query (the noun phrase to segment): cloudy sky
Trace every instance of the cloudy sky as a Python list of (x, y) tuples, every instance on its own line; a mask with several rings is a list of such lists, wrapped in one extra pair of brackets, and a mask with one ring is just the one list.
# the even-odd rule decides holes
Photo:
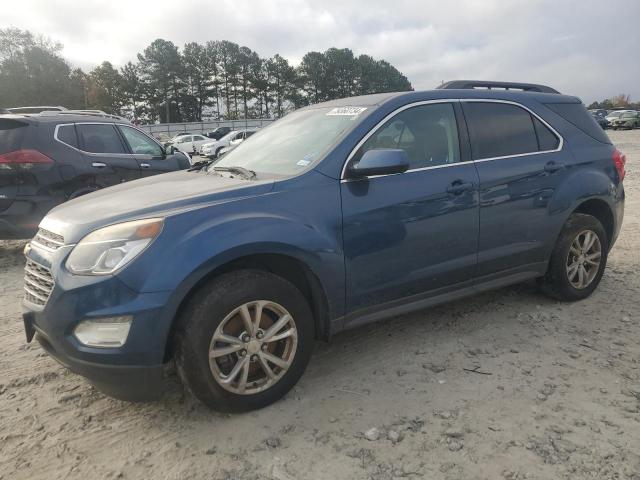
[(388, 0), (384, 1), (370, 0), (169, 0), (3, 0), (0, 27), (13, 26), (43, 34), (64, 44), (63, 55), (74, 65), (90, 68), (104, 60), (120, 65), (132, 59), (158, 36), (172, 41), (181, 47), (185, 42), (227, 39), (252, 48), (265, 58), (278, 52), (295, 64), (309, 50), (323, 51), (331, 46), (351, 48), (357, 54), (366, 53), (389, 61), (406, 75), (416, 89), (431, 89), (442, 81), (462, 78), (523, 81), (548, 84), (563, 92), (579, 95), (586, 103), (621, 93), (629, 93), (635, 101), (640, 100), (640, 0)]

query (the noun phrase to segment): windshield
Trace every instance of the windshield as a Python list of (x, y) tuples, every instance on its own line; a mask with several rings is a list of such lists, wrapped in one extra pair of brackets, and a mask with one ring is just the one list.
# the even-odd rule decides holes
[(366, 108), (362, 107), (327, 107), (296, 111), (286, 116), (263, 130), (257, 132), (209, 168), (238, 166), (249, 170), (286, 176), (291, 176), (301, 172), (320, 158), (344, 133), (355, 125), (358, 118)]
[(609, 114), (609, 117), (618, 117), (622, 115), (622, 112), (613, 112)]

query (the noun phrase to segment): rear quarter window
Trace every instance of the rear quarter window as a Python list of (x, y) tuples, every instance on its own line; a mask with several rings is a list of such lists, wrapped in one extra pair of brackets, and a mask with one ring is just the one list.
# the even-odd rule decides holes
[(0, 154), (19, 150), (22, 146), (27, 129), (28, 124), (26, 123), (11, 119), (0, 119)]
[(600, 142), (608, 144), (612, 143), (606, 134), (591, 115), (587, 111), (585, 106), (581, 103), (548, 103), (544, 105), (553, 111), (575, 126), (589, 136)]
[(76, 131), (74, 125), (61, 125), (57, 127), (57, 133), (56, 138), (60, 141), (68, 145), (73, 147), (78, 148), (78, 143)]

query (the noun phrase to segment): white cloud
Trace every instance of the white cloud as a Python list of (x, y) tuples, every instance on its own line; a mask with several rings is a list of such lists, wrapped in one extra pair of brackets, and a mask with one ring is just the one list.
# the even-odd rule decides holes
[(264, 57), (279, 53), (295, 63), (309, 50), (323, 51), (331, 46), (352, 48), (356, 54), (364, 53), (387, 60), (407, 75), (416, 89), (433, 89), (440, 81), (458, 78), (497, 79), (547, 83), (564, 92), (578, 95), (588, 102), (624, 92), (640, 100), (640, 61), (640, 35), (636, 20), (640, 17), (640, 0), (620, 0), (605, 2), (598, 0), (486, 0), (478, 1), (404, 0), (384, 1), (362, 0), (326, 0), (318, 3), (307, 0), (185, 0), (181, 1), (67, 0), (4, 0), (1, 27), (14, 26), (49, 36), (65, 45), (64, 54), (72, 64), (87, 68), (107, 60), (119, 65), (131, 60), (155, 38), (165, 38), (181, 46), (187, 42), (226, 39), (248, 46)]

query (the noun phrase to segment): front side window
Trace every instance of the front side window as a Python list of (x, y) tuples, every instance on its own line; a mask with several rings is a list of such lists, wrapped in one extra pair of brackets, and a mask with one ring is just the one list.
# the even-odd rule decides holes
[(389, 120), (363, 144), (354, 157), (356, 163), (366, 151), (376, 149), (400, 149), (406, 151), (409, 161), (409, 169), (416, 169), (460, 162), (460, 154), (457, 125), (453, 105), (446, 103), (438, 103), (413, 107), (399, 113)]
[(135, 154), (142, 154), (156, 156), (162, 156), (163, 152), (161, 147), (150, 139), (143, 133), (133, 128), (125, 126), (119, 126), (124, 136), (130, 147), (131, 151)]
[(514, 105), (499, 103), (468, 102), (463, 104), (465, 116), (468, 123), (473, 160), (509, 156), (537, 152), (539, 148), (535, 129), (531, 114), (524, 109)]
[(76, 124), (76, 130), (79, 138), (81, 149), (87, 152), (94, 153), (112, 153), (119, 154), (126, 153), (124, 146), (114, 126), (110, 124)]

